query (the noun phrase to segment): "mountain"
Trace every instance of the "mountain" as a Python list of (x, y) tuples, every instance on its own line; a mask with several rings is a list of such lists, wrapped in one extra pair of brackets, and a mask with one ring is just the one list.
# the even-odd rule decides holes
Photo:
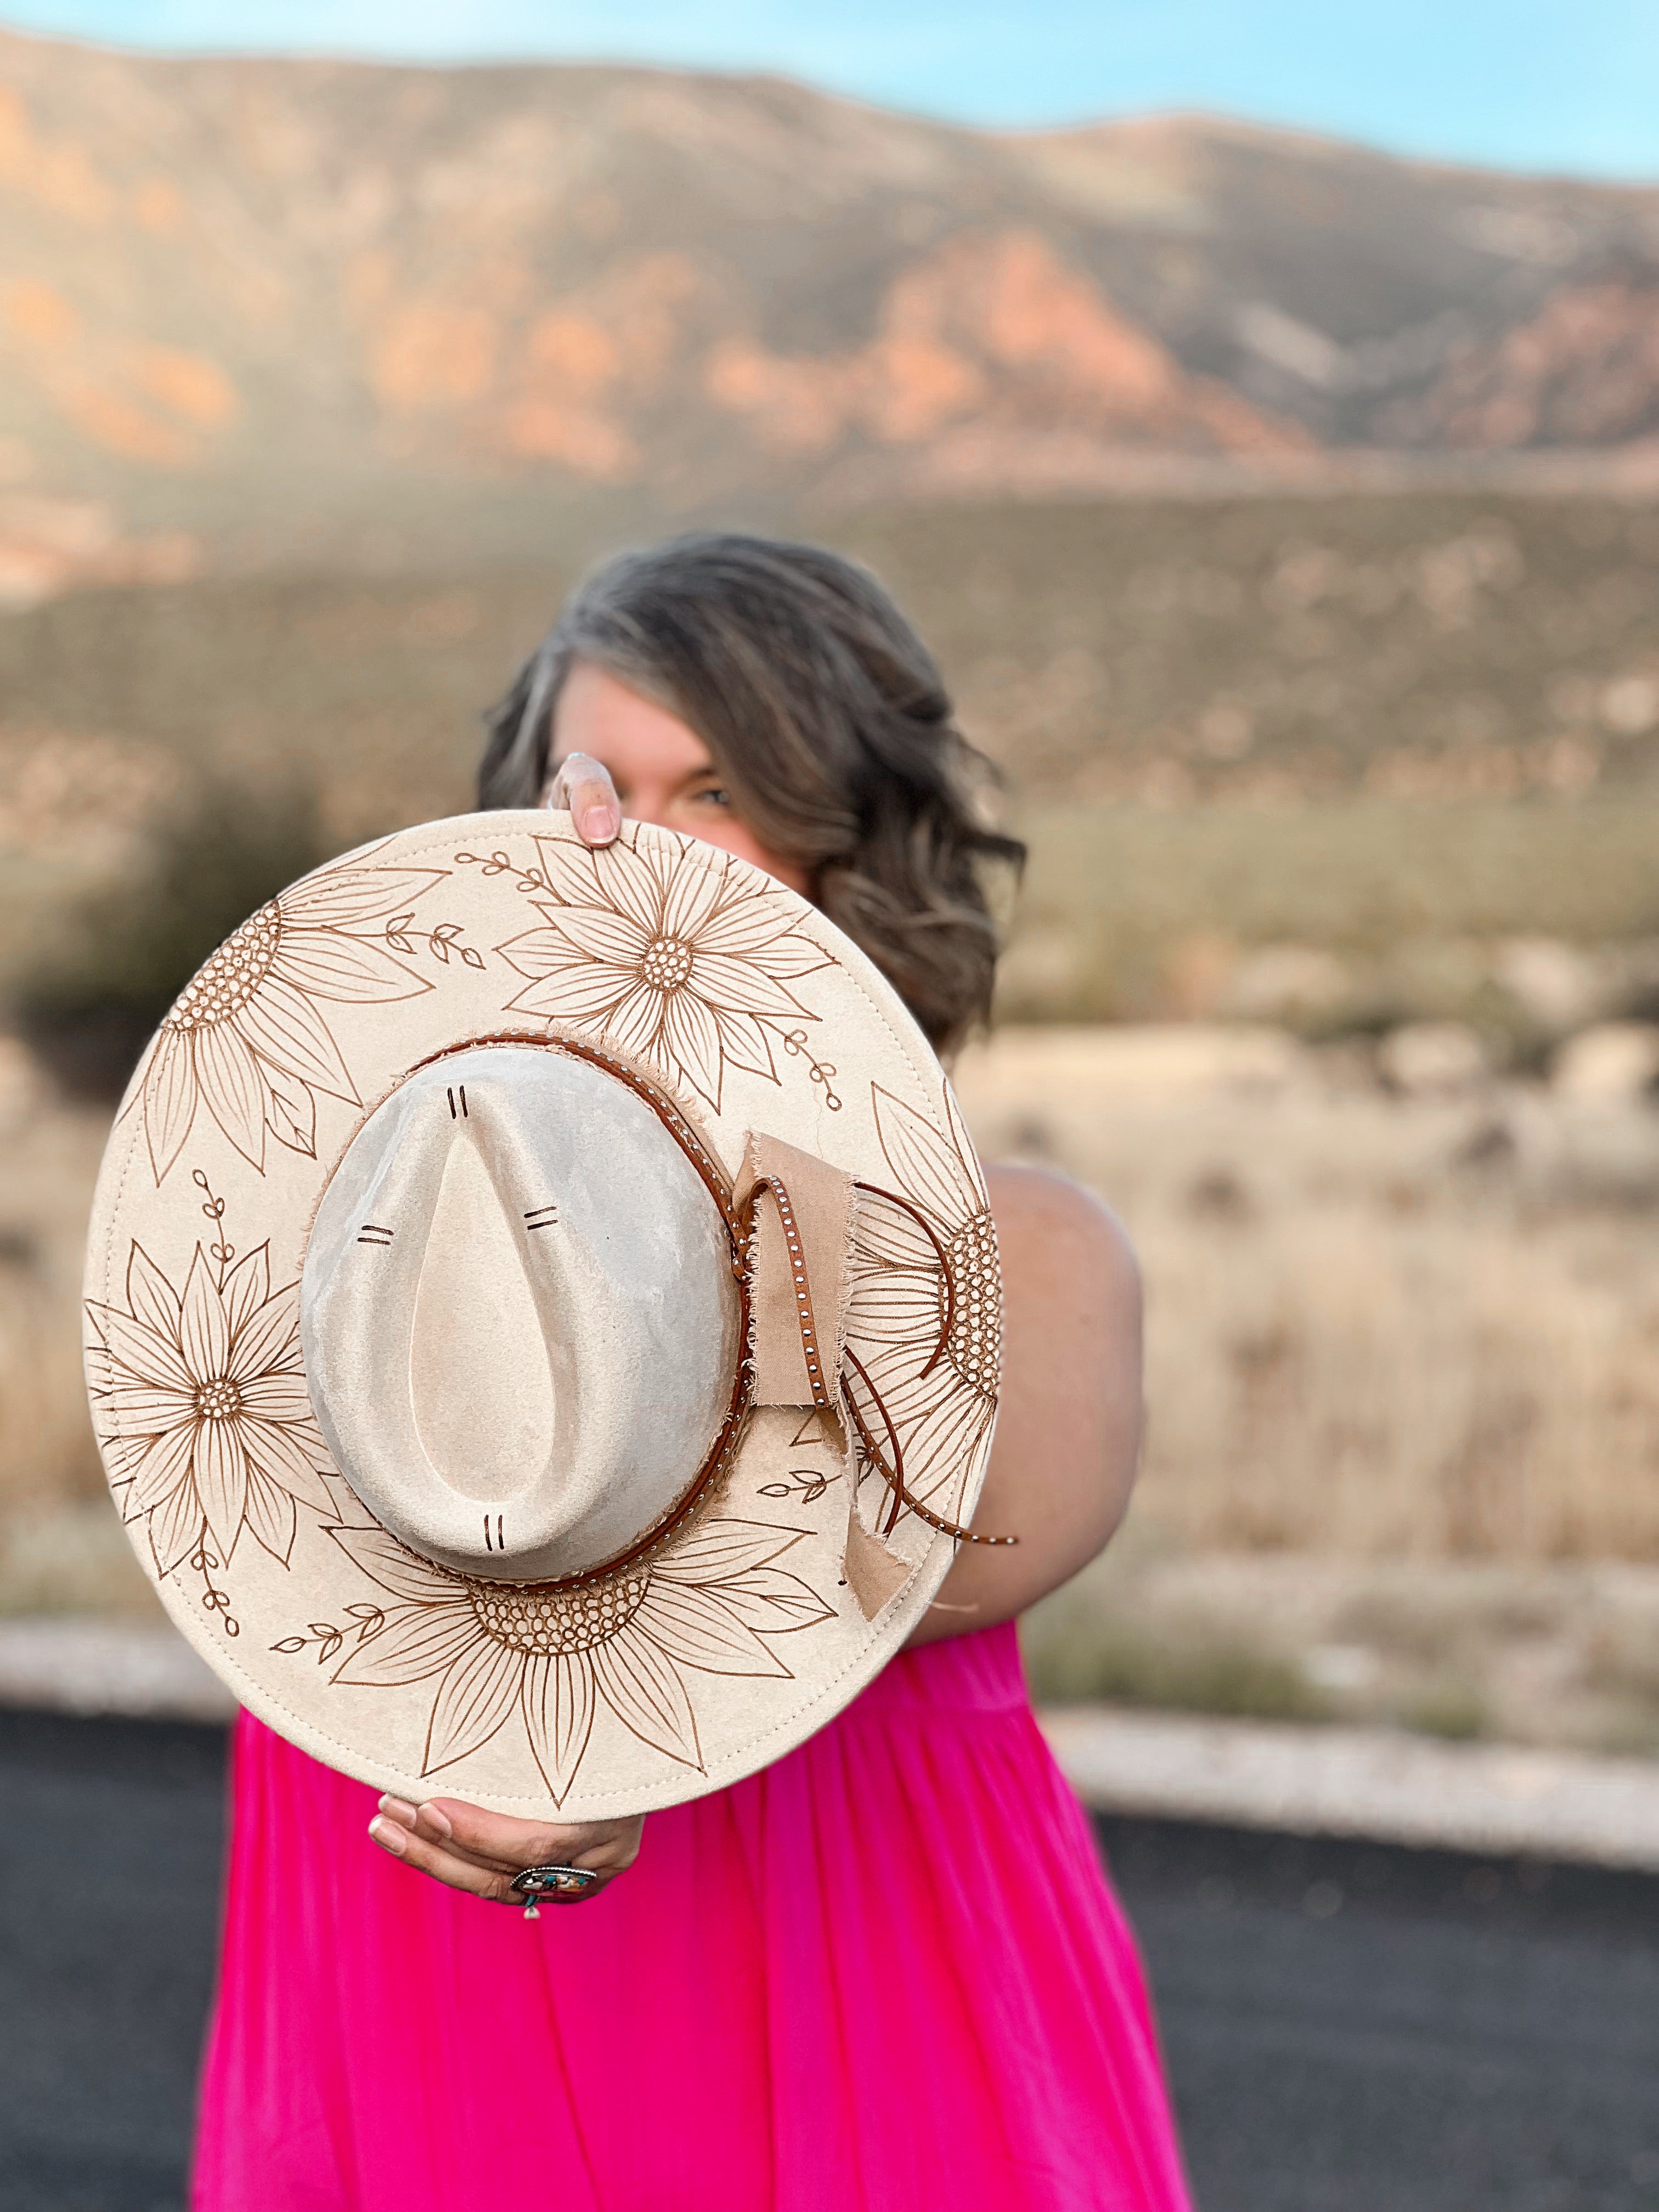
[(1291, 477), (1333, 453), (1624, 449), (1659, 434), (1659, 192), (1410, 164), (1334, 143), (1206, 120), (1161, 119), (1018, 136), (962, 130), (868, 108), (784, 82), (610, 67), (402, 68), (319, 60), (149, 58), (0, 33), (0, 593), (22, 599), (68, 576), (179, 575), (196, 559), (325, 549), (349, 534), (361, 551), (521, 551), (556, 514), (745, 510), (971, 493), (1025, 496), (1110, 486), (1171, 456)]

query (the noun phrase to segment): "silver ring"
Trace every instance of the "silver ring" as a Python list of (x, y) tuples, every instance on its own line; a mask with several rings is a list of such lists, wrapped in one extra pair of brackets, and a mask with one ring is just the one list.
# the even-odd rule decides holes
[(529, 1899), (550, 1898), (573, 1900), (585, 1897), (599, 1886), (601, 1877), (597, 1872), (564, 1864), (546, 1864), (526, 1869), (514, 1877), (510, 1885), (513, 1892)]

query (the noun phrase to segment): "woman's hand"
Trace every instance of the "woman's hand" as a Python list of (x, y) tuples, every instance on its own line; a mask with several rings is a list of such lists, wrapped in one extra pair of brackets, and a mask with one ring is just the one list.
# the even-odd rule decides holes
[(644, 1815), (616, 1820), (554, 1826), (502, 1816), (450, 1798), (431, 1799), (418, 1807), (387, 1794), (368, 1832), (379, 1847), (445, 1884), (492, 1901), (522, 1907), (528, 1900), (512, 1891), (512, 1880), (528, 1868), (552, 1864), (578, 1867), (599, 1875), (599, 1883), (580, 1898), (543, 1897), (538, 1903), (586, 1902), (633, 1864), (640, 1849)]
[(621, 825), (621, 804), (609, 770), (597, 760), (583, 753), (572, 752), (557, 763), (548, 783), (543, 802), (544, 807), (569, 810), (578, 836), (590, 846), (605, 846), (616, 840)]

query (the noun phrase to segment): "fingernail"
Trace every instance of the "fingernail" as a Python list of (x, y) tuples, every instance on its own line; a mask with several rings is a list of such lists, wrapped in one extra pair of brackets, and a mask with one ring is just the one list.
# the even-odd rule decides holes
[(584, 835), (599, 841), (607, 841), (616, 836), (620, 828), (620, 817), (616, 808), (608, 802), (592, 802), (583, 809), (578, 818), (578, 825)]
[(382, 1815), (379, 1815), (369, 1824), (368, 1833), (376, 1843), (393, 1855), (401, 1856), (404, 1854), (406, 1840), (404, 1831), (394, 1822)]
[(420, 1807), (416, 1815), (417, 1819), (423, 1815), (428, 1824), (443, 1839), (449, 1839), (453, 1833), (452, 1825), (447, 1818), (434, 1803), (428, 1802)]
[(394, 1820), (404, 1828), (412, 1828), (416, 1820), (416, 1808), (413, 1804), (387, 1792), (379, 1801), (379, 1810)]

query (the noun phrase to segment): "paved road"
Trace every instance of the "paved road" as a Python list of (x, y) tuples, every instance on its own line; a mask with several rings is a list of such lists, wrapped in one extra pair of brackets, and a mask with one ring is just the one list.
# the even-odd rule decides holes
[[(1311, 1843), (1178, 1823), (1103, 1820), (1102, 1837), (1151, 1961), (1198, 2196), (1205, 2212), (1650, 2212), (1659, 2206), (1659, 1879), (1570, 1869), (1525, 1867), (1342, 1843)], [(196, 2047), (211, 1975), (223, 1741), (213, 1729), (0, 1713), (0, 2212), (179, 2212)]]

